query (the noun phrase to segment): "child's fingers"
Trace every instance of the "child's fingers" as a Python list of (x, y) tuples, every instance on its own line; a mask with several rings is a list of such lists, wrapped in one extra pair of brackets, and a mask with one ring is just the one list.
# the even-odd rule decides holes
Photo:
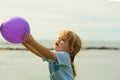
[(23, 42), (27, 42), (26, 41), (28, 37), (28, 33), (25, 33), (22, 38), (23, 38)]
[(23, 36), (24, 40), (25, 38), (29, 38), (30, 36), (30, 34), (29, 33), (25, 33)]
[(27, 33), (26, 32), (23, 36), (23, 42), (29, 43), (33, 40), (34, 40), (31, 34)]

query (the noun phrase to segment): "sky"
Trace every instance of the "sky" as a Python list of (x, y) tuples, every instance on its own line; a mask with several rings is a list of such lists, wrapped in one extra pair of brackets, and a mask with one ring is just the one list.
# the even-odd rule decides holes
[[(0, 0), (0, 24), (1, 24), (11, 18), (14, 17), (18, 16), (23, 18), (26, 19), (30, 26), (30, 31), (33, 36), (35, 39), (48, 40), (48, 39), (51, 40), (57, 39), (56, 38), (61, 31), (67, 29), (75, 31), (80, 37), (83, 41), (92, 41), (90, 40), (97, 41), (120, 41), (120, 36), (119, 38), (120, 32), (120, 0)], [(3, 40), (4, 40), (2, 36), (3, 35), (0, 35), (0, 39)]]

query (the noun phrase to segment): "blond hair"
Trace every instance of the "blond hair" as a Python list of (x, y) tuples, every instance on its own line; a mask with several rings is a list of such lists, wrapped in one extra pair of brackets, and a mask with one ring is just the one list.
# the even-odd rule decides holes
[(70, 50), (71, 49), (72, 49), (74, 50), (70, 53), (71, 63), (74, 75), (75, 76), (76, 76), (76, 72), (74, 66), (74, 60), (75, 56), (80, 50), (82, 46), (82, 42), (78, 35), (72, 31), (68, 30), (65, 30), (61, 32), (59, 36), (60, 38), (64, 38), (66, 42), (67, 40), (68, 42)]

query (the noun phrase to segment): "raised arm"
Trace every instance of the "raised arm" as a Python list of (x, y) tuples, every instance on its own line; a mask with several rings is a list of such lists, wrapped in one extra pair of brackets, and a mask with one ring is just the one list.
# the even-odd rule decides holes
[(42, 54), (39, 52), (33, 47), (25, 42), (21, 43), (29, 50), (36, 55), (40, 57), (42, 57)]
[[(49, 59), (56, 60), (56, 57), (54, 53), (47, 48), (43, 46), (36, 41), (35, 41), (31, 35), (27, 33), (27, 34), (24, 35), (24, 42), (30, 45), (35, 49), (37, 53), (35, 53), (36, 55), (40, 54), (41, 57), (41, 55)], [(31, 50), (30, 48), (29, 50)], [(28, 49), (28, 46), (27, 47)], [(33, 49), (32, 48), (32, 50), (33, 50)]]

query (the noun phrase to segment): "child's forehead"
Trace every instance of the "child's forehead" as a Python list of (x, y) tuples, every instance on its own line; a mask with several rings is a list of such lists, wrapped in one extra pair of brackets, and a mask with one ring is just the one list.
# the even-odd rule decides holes
[(68, 32), (62, 32), (58, 35), (62, 37), (63, 35), (63, 37), (68, 35)]
[(60, 38), (65, 38), (69, 36), (66, 34), (61, 34), (57, 37)]
[(69, 40), (69, 37), (71, 36), (67, 35), (60, 35), (57, 37), (65, 40)]
[(68, 31), (65, 31), (61, 32), (58, 36), (58, 38), (63, 38), (67, 40), (68, 39), (72, 38), (73, 36), (72, 32)]

